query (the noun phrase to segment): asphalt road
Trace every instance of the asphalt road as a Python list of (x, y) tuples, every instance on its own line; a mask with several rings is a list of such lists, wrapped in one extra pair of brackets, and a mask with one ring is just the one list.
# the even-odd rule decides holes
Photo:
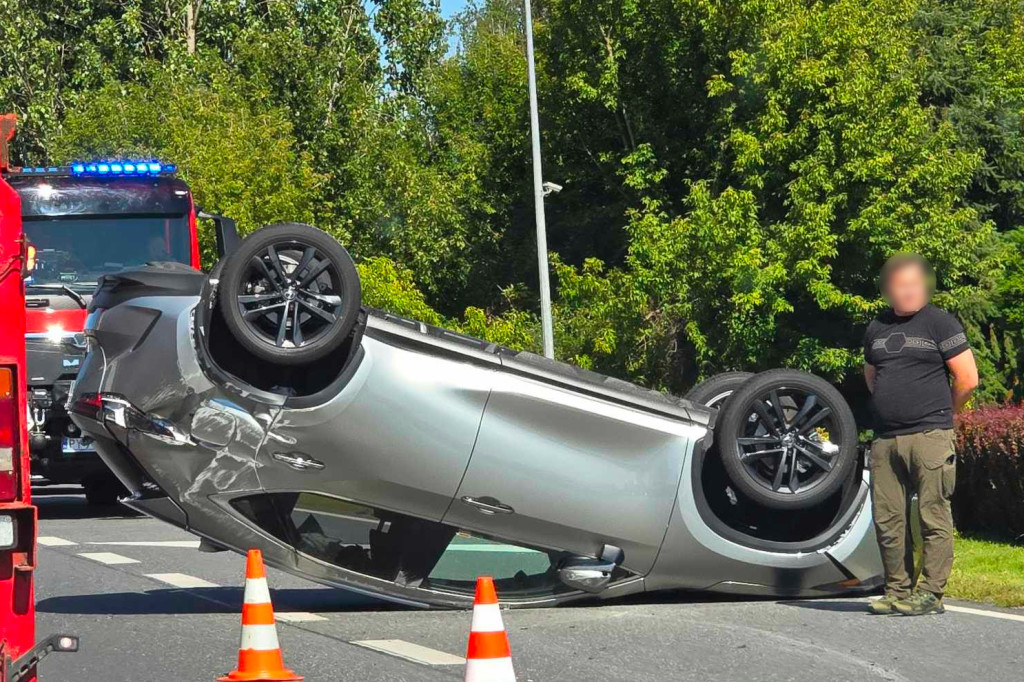
[[(674, 594), (600, 605), (504, 612), (519, 682), (734, 680), (886, 681), (1021, 680), (1024, 663), (1024, 615), (966, 603), (942, 616), (915, 618), (867, 616), (864, 599), (789, 602), (720, 600), (692, 594)], [(72, 489), (38, 491), (41, 541), (37, 579), (38, 633), (67, 632), (82, 636), (79, 654), (51, 654), (39, 667), (42, 682), (89, 681), (117, 682), (210, 681), (233, 668), (237, 654), (244, 559), (231, 553), (206, 554), (195, 551), (195, 538), (160, 522), (115, 509), (98, 514)], [(311, 682), (400, 682), (459, 680), (471, 615), (464, 611), (426, 611), (396, 607), (318, 585), (275, 571), (268, 572), (286, 664)]]

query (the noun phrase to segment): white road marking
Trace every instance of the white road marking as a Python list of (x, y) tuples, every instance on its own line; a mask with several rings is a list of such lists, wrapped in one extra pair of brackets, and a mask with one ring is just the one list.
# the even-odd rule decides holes
[[(947, 611), (955, 612), (1020, 622), (1024, 622), (1024, 614), (1020, 615), (990, 610), (959, 606), (946, 603), (944, 606)], [(866, 600), (868, 602), (874, 601), (882, 597), (873, 597)]]
[(352, 644), (391, 655), (406, 660), (426, 665), (465, 665), (465, 658), (401, 640), (391, 639), (387, 640), (373, 640), (353, 641)]
[(200, 578), (180, 573), (158, 573), (156, 574), (146, 574), (147, 577), (166, 583), (175, 587), (184, 588), (203, 588), (218, 587), (218, 585)]
[(534, 553), (541, 554), (537, 551), (529, 548), (503, 544), (450, 544), (445, 551), (468, 552), (507, 553)]
[(326, 621), (326, 618), (316, 614), (308, 612), (275, 612), (275, 619), (284, 622), (309, 622)]
[(1024, 622), (1024, 615), (1019, 615), (1000, 612), (946, 604), (944, 609), (951, 611), (1000, 619)]
[(87, 553), (79, 553), (79, 556), (87, 558), (107, 565), (123, 564), (140, 563), (138, 560), (114, 553), (104, 552)]
[[(166, 583), (175, 587), (186, 589), (219, 587), (219, 585), (200, 578), (180, 573), (159, 573), (155, 574), (146, 574), (147, 577)], [(284, 622), (309, 622), (326, 621), (326, 618), (310, 612), (276, 612), (275, 619)]]
[(78, 543), (58, 537), (52, 536), (39, 536), (37, 539), (38, 544), (45, 546), (55, 547), (62, 546), (76, 546)]
[(199, 540), (170, 540), (166, 541), (91, 541), (85, 544), (94, 545), (117, 546), (161, 547), (184, 548), (197, 548), (201, 545)]

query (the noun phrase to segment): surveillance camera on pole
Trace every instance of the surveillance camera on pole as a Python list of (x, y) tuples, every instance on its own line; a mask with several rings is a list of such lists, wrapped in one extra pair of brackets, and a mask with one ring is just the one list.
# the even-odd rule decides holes
[(543, 196), (546, 197), (552, 194), (556, 194), (560, 192), (563, 188), (562, 186), (556, 183), (552, 182), (544, 182), (542, 186), (543, 192)]

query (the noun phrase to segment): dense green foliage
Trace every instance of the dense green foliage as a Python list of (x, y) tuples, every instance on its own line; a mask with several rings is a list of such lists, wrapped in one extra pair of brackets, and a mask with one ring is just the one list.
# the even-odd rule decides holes
[[(548, 202), (557, 352), (565, 360), (661, 388), (680, 390), (713, 371), (789, 365), (814, 370), (857, 392), (861, 334), (868, 319), (882, 306), (874, 280), (880, 265), (894, 250), (917, 249), (939, 269), (939, 302), (966, 322), (983, 370), (982, 401), (1002, 400), (1022, 392), (1024, 305), (1024, 0), (538, 0), (535, 14), (546, 177), (566, 186)], [(19, 150), (25, 162), (138, 152), (175, 160), (204, 209), (234, 215), (245, 230), (280, 219), (311, 221), (344, 241), (360, 262), (367, 302), (521, 348), (539, 346), (522, 7), (517, 0), (481, 0), (449, 23), (440, 18), (436, 0), (321, 0), (251, 4), (230, 0), (0, 0), (0, 110), (15, 110), (23, 119)]]
[(953, 503), (954, 519), (959, 530), (1007, 536), (1014, 538), (1024, 533), (1024, 406), (998, 406), (972, 410), (958, 417), (956, 430), (958, 459), (956, 488)]

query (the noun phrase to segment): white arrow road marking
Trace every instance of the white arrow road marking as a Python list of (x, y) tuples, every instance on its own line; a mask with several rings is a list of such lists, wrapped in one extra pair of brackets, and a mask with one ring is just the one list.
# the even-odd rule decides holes
[(107, 565), (123, 564), (140, 563), (138, 560), (114, 553), (105, 552), (87, 553), (79, 553), (78, 556), (84, 557)]
[(465, 658), (401, 640), (391, 639), (387, 640), (373, 640), (353, 641), (352, 644), (394, 656), (406, 660), (426, 665), (465, 665)]
[(180, 573), (157, 573), (155, 574), (144, 574), (148, 577), (166, 583), (175, 587), (184, 588), (205, 588), (218, 587), (218, 585), (200, 578)]
[(39, 536), (37, 539), (38, 544), (45, 546), (55, 547), (62, 546), (76, 546), (78, 543), (58, 537), (52, 536)]

